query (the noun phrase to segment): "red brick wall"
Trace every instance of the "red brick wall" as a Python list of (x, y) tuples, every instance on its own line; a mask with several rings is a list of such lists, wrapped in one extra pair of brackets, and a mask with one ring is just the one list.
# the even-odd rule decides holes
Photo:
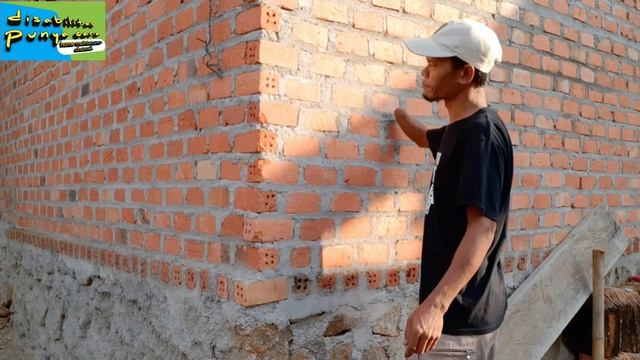
[(433, 165), (429, 153), (410, 142), (393, 121), (392, 111), (399, 105), (433, 126), (445, 125), (446, 109), (421, 99), (419, 85), (424, 59), (408, 53), (401, 40), (431, 33), (444, 21), (469, 15), (483, 20), (496, 30), (503, 44), (505, 62), (492, 72), (488, 96), (508, 126), (515, 146), (516, 162), (509, 240), (502, 255), (510, 284), (516, 287), (593, 207), (603, 203), (617, 210), (617, 218), (631, 242), (627, 253), (638, 252), (639, 225), (640, 57), (640, 2), (542, 0), (519, 5), (492, 1), (428, 2), (421, 0), (324, 1), (320, 0), (214, 0), (212, 63), (219, 76), (205, 66), (203, 41), (208, 38), (208, 1), (108, 1), (108, 60), (101, 63), (0, 63), (0, 159), (2, 219), (13, 226), (8, 237), (174, 286), (217, 292), (219, 298), (250, 306), (302, 296), (399, 286), (418, 281), (424, 198)]

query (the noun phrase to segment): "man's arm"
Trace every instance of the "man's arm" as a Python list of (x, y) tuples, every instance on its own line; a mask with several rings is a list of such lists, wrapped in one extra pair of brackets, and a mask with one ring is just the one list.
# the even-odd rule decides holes
[(425, 301), (438, 308), (444, 313), (455, 298), (478, 270), (489, 249), (491, 246), (496, 229), (496, 222), (483, 215), (480, 209), (471, 206), (467, 208), (467, 219), (468, 225), (464, 236), (453, 258), (452, 262), (447, 271), (437, 286), (428, 297)]
[(478, 270), (492, 243), (496, 228), (496, 222), (483, 215), (480, 209), (469, 206), (467, 210), (467, 228), (464, 236), (454, 256), (451, 264), (443, 277), (436, 287), (420, 306), (411, 315), (407, 321), (407, 325), (405, 333), (406, 348), (405, 357), (409, 357), (413, 353), (420, 354), (429, 351), (434, 347), (441, 336), (443, 324), (443, 317), (453, 300)]
[(400, 127), (407, 136), (415, 143), (420, 147), (424, 148), (428, 148), (428, 142), (426, 134), (428, 127), (417, 121), (409, 115), (402, 108), (397, 108), (394, 112), (395, 118)]

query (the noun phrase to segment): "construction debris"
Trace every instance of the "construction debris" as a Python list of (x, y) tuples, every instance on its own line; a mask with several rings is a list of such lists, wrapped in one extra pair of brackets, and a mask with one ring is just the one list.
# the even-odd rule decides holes
[(636, 353), (640, 353), (640, 285), (636, 285), (638, 284), (606, 289), (605, 294), (606, 316), (606, 324), (607, 332), (605, 342), (605, 355), (610, 358), (617, 355), (621, 352)]
[(620, 353), (617, 357), (609, 359), (612, 360), (640, 360), (640, 354), (626, 353)]
[[(634, 283), (629, 283), (624, 285), (605, 289), (605, 358), (615, 360), (640, 360), (640, 284)], [(590, 297), (565, 330), (563, 338), (567, 347), (575, 354), (579, 354), (581, 359), (590, 359), (591, 351), (591, 309), (592, 303)]]
[(10, 309), (12, 304), (13, 291), (11, 286), (7, 285), (5, 288), (6, 297), (0, 292), (0, 330), (4, 328), (9, 322), (10, 318), (13, 313)]

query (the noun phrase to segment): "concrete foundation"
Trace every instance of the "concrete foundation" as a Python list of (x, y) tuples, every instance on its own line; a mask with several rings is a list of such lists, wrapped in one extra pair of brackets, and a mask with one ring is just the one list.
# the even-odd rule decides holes
[(342, 294), (340, 302), (332, 298), (312, 299), (293, 308), (287, 302), (245, 309), (232, 302), (220, 302), (213, 293), (189, 292), (141, 280), (131, 275), (117, 273), (112, 270), (0, 238), (0, 285), (9, 285), (13, 288), (12, 327), (24, 336), (25, 348), (31, 349), (37, 359), (294, 359), (403, 359), (402, 335), (406, 318), (417, 304), (417, 284), (411, 288), (367, 294), (360, 293)]

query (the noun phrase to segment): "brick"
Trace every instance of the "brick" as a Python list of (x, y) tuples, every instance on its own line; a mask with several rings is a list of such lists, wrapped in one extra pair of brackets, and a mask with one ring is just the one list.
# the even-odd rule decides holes
[(422, 241), (418, 240), (402, 240), (397, 242), (396, 247), (395, 260), (399, 261), (410, 260), (417, 260), (421, 258), (422, 252)]
[(173, 217), (174, 229), (179, 232), (188, 232), (192, 230), (191, 218), (187, 214), (181, 213), (175, 213)]
[(402, 64), (403, 55), (403, 50), (401, 46), (396, 44), (384, 41), (376, 40), (378, 41), (374, 41), (373, 48), (374, 48), (373, 52), (374, 58), (390, 63), (397, 64)]
[(185, 240), (185, 256), (189, 259), (193, 259), (200, 260), (204, 258), (204, 251), (205, 247), (203, 242), (192, 240)]
[(198, 214), (195, 219), (196, 223), (196, 231), (208, 235), (214, 235), (216, 230), (216, 224), (214, 215), (204, 214)]
[(271, 124), (295, 127), (298, 123), (298, 108), (292, 105), (272, 102), (262, 101), (258, 104), (249, 105), (248, 121), (266, 124)]
[(383, 169), (382, 174), (382, 184), (387, 187), (403, 187), (408, 186), (408, 174), (407, 170), (399, 168), (396, 169), (392, 168), (386, 168), (388, 169)]
[(423, 99), (410, 98), (406, 99), (406, 110), (409, 115), (416, 116), (429, 116), (433, 115), (431, 102), (428, 102)]
[(308, 101), (312, 101), (316, 102), (320, 101), (321, 91), (321, 87), (319, 81), (302, 81), (291, 78), (289, 78), (285, 85), (285, 95), (290, 98), (299, 100)]
[(320, 211), (320, 205), (321, 199), (319, 194), (315, 193), (305, 193), (300, 192), (296, 193), (291, 193), (287, 195), (286, 206), (285, 213), (316, 213)]
[(246, 188), (237, 188), (234, 195), (235, 201), (235, 208), (241, 210), (252, 211), (257, 213), (268, 212), (273, 212), (277, 211), (277, 196), (275, 192), (271, 191), (263, 191), (258, 189)]
[(340, 226), (340, 235), (342, 239), (364, 238), (370, 236), (371, 232), (371, 219), (367, 217), (358, 217), (356, 218), (350, 218), (343, 221)]
[(535, 194), (534, 197), (534, 208), (539, 209), (543, 209), (550, 208), (551, 206), (551, 196), (547, 194)]
[(235, 138), (234, 151), (247, 153), (268, 152), (275, 152), (277, 146), (276, 139), (276, 134), (267, 130), (260, 129), (258, 130), (254, 130), (238, 134)]
[(284, 155), (289, 157), (301, 157), (318, 156), (320, 153), (320, 143), (318, 139), (313, 137), (297, 136), (292, 136), (285, 139), (284, 144)]
[(332, 22), (338, 22), (346, 24), (348, 23), (348, 9), (346, 4), (342, 4), (332, 0), (313, 0), (313, 13), (316, 18)]
[(189, 139), (187, 144), (188, 154), (190, 155), (207, 154), (209, 151), (209, 147), (207, 137), (203, 136), (197, 136)]
[(550, 41), (548, 37), (543, 35), (535, 35), (533, 38), (533, 47), (538, 50), (549, 52), (550, 52), (551, 45)]
[(444, 5), (436, 3), (434, 9), (433, 17), (436, 21), (441, 23), (445, 23), (451, 20), (459, 19), (459, 13), (457, 9)]
[(236, 16), (236, 34), (245, 34), (259, 29), (263, 29), (276, 32), (280, 31), (280, 15), (279, 11), (264, 5), (260, 5), (247, 10), (245, 10)]
[(394, 121), (388, 125), (387, 132), (387, 139), (392, 140), (397, 140), (408, 141), (410, 140), (404, 133), (397, 123), (397, 122)]
[(148, 22), (152, 22), (156, 20), (166, 13), (165, 6), (166, 6), (166, 2), (152, 2), (149, 6), (147, 16)]
[(335, 235), (335, 225), (333, 219), (316, 219), (312, 220), (307, 220), (303, 221), (300, 227), (300, 240), (312, 240), (329, 239), (333, 239)]
[(227, 98), (231, 97), (232, 91), (232, 77), (225, 77), (220, 79), (216, 78), (211, 81), (208, 94), (209, 94), (209, 99), (212, 100), (218, 99)]
[(393, 113), (393, 111), (399, 107), (399, 100), (397, 96), (383, 93), (373, 93), (372, 96), (372, 102), (373, 108), (377, 111), (388, 113)]
[(230, 38), (231, 34), (231, 20), (224, 20), (219, 22), (218, 22), (213, 25), (212, 37), (213, 43), (217, 44), (225, 42)]
[(377, 65), (367, 65), (355, 64), (355, 72), (356, 76), (360, 82), (367, 84), (378, 85), (383, 85), (385, 82), (385, 70), (383, 66)]
[(212, 134), (209, 137), (209, 152), (214, 153), (218, 153), (231, 152), (231, 145), (229, 142), (229, 136), (225, 133), (218, 133), (216, 134)]
[(382, 217), (377, 219), (376, 218), (375, 230), (375, 234), (381, 238), (385, 239), (392, 238), (398, 238), (406, 236), (407, 222), (405, 217)]
[(518, 90), (514, 89), (503, 89), (502, 94), (503, 100), (505, 103), (518, 105), (522, 103), (522, 99), (521, 94)]
[(320, 166), (309, 165), (304, 170), (304, 178), (305, 182), (309, 185), (325, 185), (323, 186), (335, 185), (337, 182), (337, 170)]
[(400, 211), (423, 211), (425, 206), (424, 201), (424, 195), (417, 193), (402, 193), (400, 196), (400, 208), (399, 206)]
[(540, 21), (540, 17), (536, 14), (530, 11), (526, 11), (523, 17), (523, 20), (525, 24), (535, 27), (539, 27)]
[(367, 136), (374, 137), (379, 137), (379, 131), (378, 120), (374, 118), (361, 115), (355, 114), (351, 116), (349, 123), (348, 128), (351, 133)]
[(404, 9), (407, 13), (412, 14), (419, 15), (425, 18), (429, 18), (431, 14), (430, 13), (430, 8), (428, 3), (422, 0), (405, 0), (404, 5)]
[(367, 204), (367, 211), (384, 212), (394, 211), (394, 199), (393, 195), (389, 194), (385, 194), (369, 193), (367, 196)]
[[(477, 2), (477, 6), (482, 10), (493, 14), (497, 12), (497, 2), (494, 0), (480, 0)], [(497, 34), (501, 33), (495, 30)], [(417, 0), (413, 0), (411, 1), (415, 1)], [(489, 26), (492, 28), (494, 27)], [(499, 38), (502, 39), (504, 38)]]
[(246, 307), (253, 306), (286, 300), (288, 297), (288, 284), (286, 276), (267, 280), (260, 280), (249, 282), (235, 282), (234, 299), (238, 304)]
[(364, 94), (363, 90), (356, 88), (349, 87), (341, 85), (335, 85), (332, 90), (332, 101), (334, 105), (338, 106), (356, 108), (364, 108)]
[(335, 56), (324, 54), (313, 54), (310, 70), (316, 73), (333, 77), (343, 77), (345, 72), (346, 65), (343, 59)]
[(259, 63), (264, 64), (278, 66), (294, 70), (298, 68), (299, 57), (297, 48), (286, 45), (276, 42), (265, 40), (260, 40), (259, 43), (258, 59)]
[(297, 182), (298, 172), (298, 166), (294, 163), (286, 161), (261, 159), (252, 163), (248, 168), (247, 180), (250, 182), (270, 182), (282, 184), (293, 184)]
[(513, 84), (529, 87), (531, 86), (531, 73), (527, 71), (515, 68), (513, 69), (512, 78)]
[(325, 140), (325, 144), (326, 154), (327, 159), (356, 159), (358, 156), (358, 147), (357, 142), (353, 141), (341, 141), (334, 138), (330, 137)]
[(303, 112), (301, 116), (305, 122), (305, 127), (310, 130), (328, 132), (338, 132), (337, 121), (337, 113), (332, 111), (328, 111), (315, 109), (308, 109)]
[(348, 32), (338, 32), (335, 37), (336, 45), (336, 49), (340, 52), (351, 54), (355, 54), (361, 56), (368, 56), (369, 50), (368, 39), (360, 35)]
[(543, 223), (545, 227), (557, 227), (561, 226), (562, 222), (562, 214), (557, 212), (550, 212), (552, 213), (548, 213), (543, 216)]
[(210, 161), (198, 161), (196, 166), (197, 178), (199, 180), (209, 180), (216, 179), (216, 170), (212, 162)]
[(245, 57), (246, 50), (247, 46), (246, 43), (240, 43), (240, 44), (233, 46), (227, 48), (222, 51), (222, 59), (220, 63), (221, 70), (229, 70), (246, 64)]
[(230, 236), (235, 237), (242, 236), (244, 225), (244, 220), (242, 216), (234, 215), (229, 215), (223, 219), (221, 226), (221, 234), (224, 236)]
[(416, 31), (416, 25), (412, 22), (397, 17), (391, 16), (386, 16), (386, 32), (388, 35), (398, 37), (404, 39), (410, 39), (415, 37)]
[(333, 196), (331, 203), (331, 211), (338, 212), (355, 212), (360, 211), (361, 205), (361, 201), (360, 197), (358, 193), (338, 193)]
[(387, 81), (387, 85), (393, 88), (400, 89), (413, 90), (417, 88), (417, 76), (415, 72), (409, 72), (398, 70), (391, 70)]
[(176, 256), (180, 254), (181, 250), (181, 243), (179, 239), (175, 237), (167, 236), (164, 239), (164, 247), (163, 249), (165, 253)]
[(504, 17), (510, 18), (510, 19), (518, 21), (520, 17), (519, 14), (519, 8), (515, 5), (508, 3), (501, 3), (499, 7), (499, 14)]
[(412, 145), (413, 146), (401, 146), (399, 154), (400, 162), (402, 164), (423, 164), (425, 161), (426, 149), (417, 147)]
[(245, 164), (241, 161), (234, 161), (236, 162), (224, 160), (220, 164), (220, 178), (228, 180), (241, 180), (241, 172)]
[(353, 15), (353, 26), (358, 29), (376, 32), (383, 32), (384, 28), (384, 17), (380, 14), (375, 13), (371, 12), (360, 11), (356, 11)]
[(243, 229), (243, 239), (252, 242), (271, 242), (283, 240), (289, 240), (293, 238), (293, 226), (294, 224), (292, 220), (260, 219), (245, 219)]
[(301, 248), (295, 248), (291, 250), (290, 259), (291, 268), (294, 269), (308, 268), (311, 264), (311, 247), (303, 247)]
[(321, 248), (320, 253), (320, 265), (322, 269), (330, 269), (343, 268), (351, 266), (353, 262), (353, 248), (349, 246), (343, 245), (335, 245), (333, 246), (326, 246)]
[(551, 90), (552, 88), (552, 78), (549, 76), (538, 74), (534, 74), (532, 83), (535, 88), (546, 90)]
[(361, 166), (346, 166), (344, 169), (345, 184), (353, 186), (375, 186), (376, 182), (376, 177), (377, 173), (375, 169), (367, 167)]
[(395, 10), (400, 10), (401, 8), (401, 1), (399, 0), (372, 0), (372, 5), (374, 6)]
[(219, 112), (217, 108), (205, 108), (200, 111), (197, 120), (197, 128), (200, 129), (217, 126), (218, 120)]
[(168, 188), (166, 195), (166, 199), (167, 205), (183, 205), (184, 203), (184, 195), (181, 188), (170, 188), (169, 190)]
[(277, 249), (267, 248), (259, 248), (248, 246), (238, 246), (235, 255), (237, 262), (242, 263), (258, 271), (262, 271), (268, 269), (276, 269), (279, 263), (279, 253)]
[(243, 73), (236, 76), (236, 85), (235, 92), (236, 96), (239, 96), (255, 94), (270, 94), (277, 95), (279, 91), (279, 80), (277, 74), (261, 71), (254, 71), (256, 72)]
[(363, 243), (359, 245), (358, 252), (358, 262), (363, 265), (380, 265), (388, 263), (388, 245), (384, 244)]
[(326, 49), (328, 42), (328, 31), (326, 27), (316, 25), (305, 22), (300, 22), (293, 26), (292, 32), (294, 39), (313, 45), (320, 48)]
[(561, 14), (568, 14), (569, 10), (569, 6), (567, 0), (553, 0), (553, 9), (557, 12)]

